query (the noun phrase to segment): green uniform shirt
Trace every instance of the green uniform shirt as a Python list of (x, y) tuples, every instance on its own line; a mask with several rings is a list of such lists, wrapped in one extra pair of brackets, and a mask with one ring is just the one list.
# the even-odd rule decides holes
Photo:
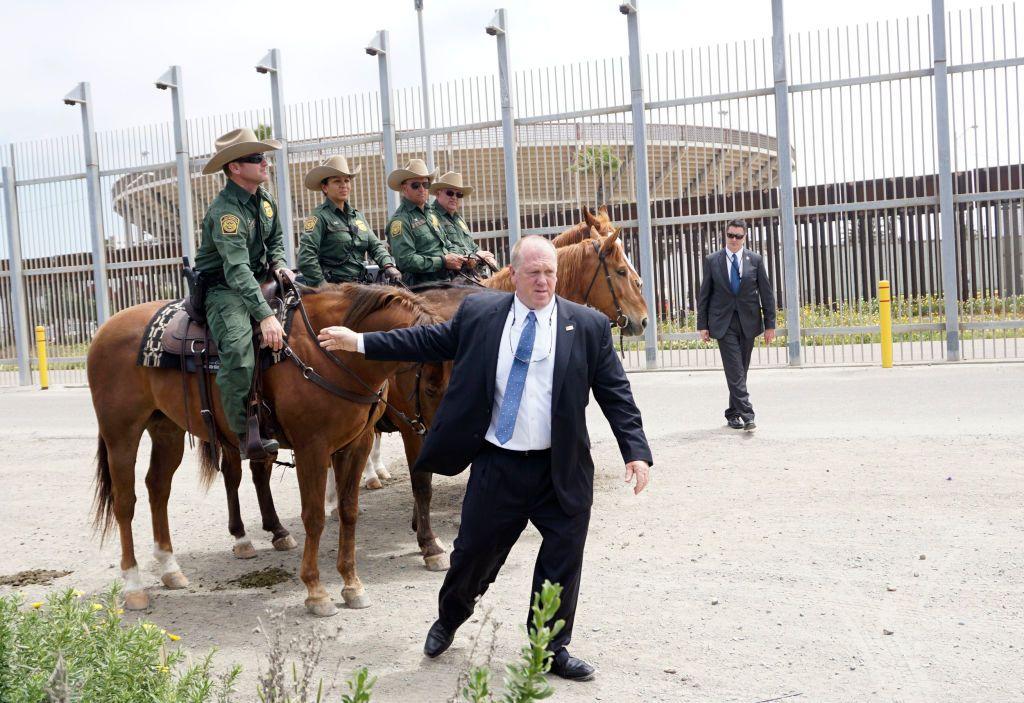
[(411, 278), (410, 283), (420, 283), (445, 279), (444, 255), (448, 253), (460, 253), (459, 249), (448, 240), (442, 229), (440, 220), (429, 205), (421, 208), (403, 197), (400, 206), (389, 220), (387, 226), (397, 266), (407, 278)]
[(339, 208), (328, 198), (304, 221), (299, 254), (299, 268), (308, 285), (318, 286), (325, 280), (329, 282), (355, 281), (361, 278), (364, 270), (364, 261), (367, 254), (382, 268), (395, 265), (395, 261), (384, 244), (371, 229), (362, 214), (346, 202), (344, 208)]
[(449, 242), (455, 247), (456, 252), (466, 256), (472, 256), (479, 251), (478, 243), (473, 238), (469, 226), (459, 211), (453, 215), (435, 201), (431, 206), (432, 211), (436, 214), (441, 224), (441, 228)]
[(261, 185), (253, 195), (229, 179), (227, 184), (211, 204), (203, 220), (200, 246), (196, 258), (196, 269), (215, 279), (220, 275), (224, 278), (213, 286), (226, 286), (240, 295), (250, 316), (258, 321), (272, 315), (272, 310), (262, 296), (258, 283), (272, 270), (285, 265), (282, 229), (275, 201)]

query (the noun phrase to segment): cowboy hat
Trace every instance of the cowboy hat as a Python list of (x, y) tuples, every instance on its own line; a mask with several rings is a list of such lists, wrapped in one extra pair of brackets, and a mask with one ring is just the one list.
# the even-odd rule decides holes
[(203, 169), (203, 175), (210, 175), (220, 170), (227, 164), (239, 158), (282, 148), (282, 142), (273, 139), (259, 140), (253, 130), (249, 128), (240, 128), (224, 134), (215, 141), (215, 152)]
[(350, 169), (345, 155), (336, 155), (331, 157), (307, 173), (304, 179), (304, 184), (307, 189), (318, 192), (321, 190), (321, 183), (326, 179), (333, 177), (345, 176), (353, 177), (361, 171), (361, 166)]
[(454, 189), (462, 192), (464, 196), (468, 196), (473, 192), (474, 188), (470, 186), (464, 186), (461, 173), (451, 171), (444, 174), (435, 182), (429, 188), (430, 193), (435, 194), (440, 190), (448, 188)]
[(388, 176), (387, 181), (389, 188), (395, 191), (400, 191), (402, 182), (412, 178), (427, 178), (433, 181), (437, 176), (438, 172), (436, 168), (433, 172), (428, 171), (424, 161), (420, 159), (414, 158), (408, 161), (405, 168), (399, 168), (391, 172)]

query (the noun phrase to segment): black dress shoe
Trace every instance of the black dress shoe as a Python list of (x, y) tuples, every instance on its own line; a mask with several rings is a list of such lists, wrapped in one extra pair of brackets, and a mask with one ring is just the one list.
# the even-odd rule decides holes
[(731, 417), (726, 419), (729, 427), (735, 429), (744, 429), (744, 421), (739, 417)]
[(435, 658), (448, 649), (452, 643), (454, 638), (455, 630), (447, 628), (439, 619), (433, 623), (428, 632), (424, 648), (424, 654), (428, 657)]
[(279, 443), (276, 439), (260, 437), (260, 442), (262, 446), (263, 454), (257, 453), (250, 457), (246, 450), (247, 438), (245, 434), (238, 434), (239, 444), (239, 453), (242, 460), (252, 459), (255, 460), (264, 460), (277, 453), (279, 449)]
[(753, 418), (744, 421), (743, 425), (743, 429), (748, 432), (752, 432), (756, 430), (757, 426)]
[(595, 668), (582, 660), (571, 656), (564, 647), (553, 657), (550, 672), (564, 679), (579, 681), (587, 681), (594, 678)]

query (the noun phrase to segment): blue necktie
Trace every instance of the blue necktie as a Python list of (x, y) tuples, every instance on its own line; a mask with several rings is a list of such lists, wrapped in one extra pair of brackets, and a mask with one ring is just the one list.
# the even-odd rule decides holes
[(730, 281), (733, 294), (737, 296), (740, 288), (740, 274), (737, 261), (737, 257), (734, 253), (730, 255), (732, 260), (730, 276)]
[(530, 366), (536, 330), (536, 317), (534, 312), (530, 311), (527, 316), (508, 377), (502, 402), (499, 410), (498, 421), (496, 429), (496, 437), (503, 446), (512, 438), (528, 371)]

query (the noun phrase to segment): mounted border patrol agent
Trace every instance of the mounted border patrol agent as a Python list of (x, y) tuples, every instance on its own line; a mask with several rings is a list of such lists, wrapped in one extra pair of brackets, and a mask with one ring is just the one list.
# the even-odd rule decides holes
[(387, 176), (388, 187), (402, 194), (401, 204), (389, 220), (387, 225), (396, 262), (409, 285), (448, 279), (450, 273), (461, 269), (466, 260), (455, 243), (449, 241), (444, 233), (438, 216), (427, 204), (429, 196), (428, 188), (437, 175), (437, 169), (430, 173), (422, 159), (410, 159), (405, 168), (396, 169)]
[(351, 170), (345, 156), (336, 154), (305, 175), (304, 184), (308, 190), (324, 193), (325, 199), (304, 221), (299, 254), (299, 269), (307, 285), (318, 286), (322, 283), (359, 282), (367, 280), (365, 261), (367, 255), (383, 270), (383, 274), (389, 282), (401, 281), (402, 276), (386, 246), (370, 228), (364, 216), (348, 203), (352, 178), (361, 171), (361, 165)]
[[(201, 303), (209, 330), (219, 349), (220, 365), (216, 378), (223, 408), (229, 427), (239, 438), (239, 451), (246, 459), (246, 404), (253, 381), (256, 357), (253, 342), (253, 321), (258, 322), (261, 346), (281, 350), (285, 331), (260, 291), (260, 284), (278, 270), (294, 281), (294, 273), (286, 268), (282, 230), (276, 202), (262, 185), (269, 180), (267, 153), (282, 147), (276, 139), (259, 140), (251, 129), (241, 127), (216, 139), (214, 154), (201, 172), (208, 176), (222, 170), (228, 182), (211, 204), (203, 220), (200, 246), (196, 257)], [(259, 437), (265, 455), (278, 450), (278, 441)]]
[(480, 249), (478, 242), (474, 239), (468, 224), (460, 212), (463, 199), (469, 197), (474, 191), (473, 186), (463, 185), (462, 173), (451, 171), (444, 174), (429, 187), (429, 192), (435, 196), (435, 200), (430, 207), (437, 216), (447, 239), (456, 246), (459, 253), (467, 257), (466, 266), (474, 270), (478, 259), (483, 261), (496, 272), (500, 268), (491, 252)]

